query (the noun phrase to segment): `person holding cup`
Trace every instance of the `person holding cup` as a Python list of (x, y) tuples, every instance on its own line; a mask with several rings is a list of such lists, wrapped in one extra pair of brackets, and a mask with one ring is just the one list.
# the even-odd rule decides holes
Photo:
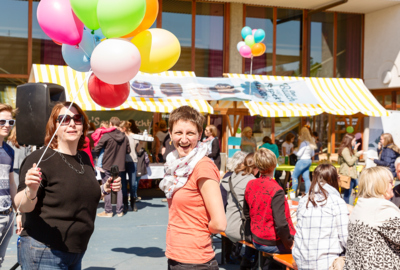
[(345, 189), (343, 198), (348, 205), (349, 203), (351, 194), (353, 189), (358, 185), (358, 180), (357, 182), (358, 175), (356, 167), (356, 163), (362, 154), (362, 150), (358, 151), (360, 143), (356, 143), (356, 139), (354, 135), (346, 133), (348, 134), (345, 134), (339, 147), (338, 154), (339, 157), (338, 162), (340, 166), (339, 171), (340, 175), (346, 176), (351, 178), (350, 185), (350, 189)]

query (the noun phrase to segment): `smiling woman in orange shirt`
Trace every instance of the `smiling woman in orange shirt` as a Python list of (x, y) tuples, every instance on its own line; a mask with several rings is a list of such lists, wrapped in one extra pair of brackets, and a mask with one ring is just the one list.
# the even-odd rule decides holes
[(176, 150), (169, 154), (165, 165), (166, 173), (165, 178), (160, 182), (160, 187), (165, 193), (168, 200), (169, 210), (169, 219), (166, 240), (166, 254), (169, 270), (194, 269), (207, 269), (214, 270), (219, 269), (212, 246), (210, 235), (220, 233), (226, 229), (226, 221), (219, 183), (220, 179), (219, 170), (211, 159), (207, 157), (209, 150), (208, 145), (200, 142), (204, 120), (204, 116), (189, 106), (184, 106), (174, 110), (171, 114), (169, 120), (170, 135)]

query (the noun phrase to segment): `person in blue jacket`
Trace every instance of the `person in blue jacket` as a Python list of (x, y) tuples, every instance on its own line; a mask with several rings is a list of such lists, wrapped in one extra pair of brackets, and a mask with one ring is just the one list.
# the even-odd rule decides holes
[(378, 151), (379, 159), (375, 159), (371, 158), (377, 166), (381, 166), (386, 167), (390, 170), (393, 175), (393, 177), (396, 177), (396, 172), (395, 163), (396, 159), (400, 156), (400, 148), (396, 145), (394, 143), (392, 135), (389, 133), (385, 133), (381, 135), (380, 141), (378, 145)]

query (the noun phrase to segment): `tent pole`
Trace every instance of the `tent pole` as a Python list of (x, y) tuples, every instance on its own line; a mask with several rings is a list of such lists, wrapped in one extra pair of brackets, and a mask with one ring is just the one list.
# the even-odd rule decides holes
[(251, 57), (251, 62), (250, 71), (250, 75), (252, 75), (253, 61), (253, 54)]

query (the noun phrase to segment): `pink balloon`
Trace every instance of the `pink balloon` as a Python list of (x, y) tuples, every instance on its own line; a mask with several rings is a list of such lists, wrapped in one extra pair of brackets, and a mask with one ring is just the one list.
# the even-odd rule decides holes
[(254, 33), (258, 30), (256, 29), (252, 29), (252, 34), (254, 37)]
[(109, 84), (114, 84), (114, 85), (126, 83), (135, 77), (139, 70), (141, 63), (141, 59), (140, 52), (134, 44), (124, 39), (112, 38), (101, 42), (94, 50), (91, 56), (91, 67), (94, 73), (100, 80)]
[(83, 33), (84, 24), (77, 18), (72, 9), (70, 4), (70, 0), (41, 0), (38, 6), (37, 12), (37, 16), (38, 22), (42, 29), (51, 39), (56, 40), (61, 43), (71, 45), (76, 45), (80, 43), (82, 39)]
[(241, 56), (247, 58), (251, 58), (251, 48), (247, 45), (243, 45), (240, 49), (239, 53), (240, 53)]

